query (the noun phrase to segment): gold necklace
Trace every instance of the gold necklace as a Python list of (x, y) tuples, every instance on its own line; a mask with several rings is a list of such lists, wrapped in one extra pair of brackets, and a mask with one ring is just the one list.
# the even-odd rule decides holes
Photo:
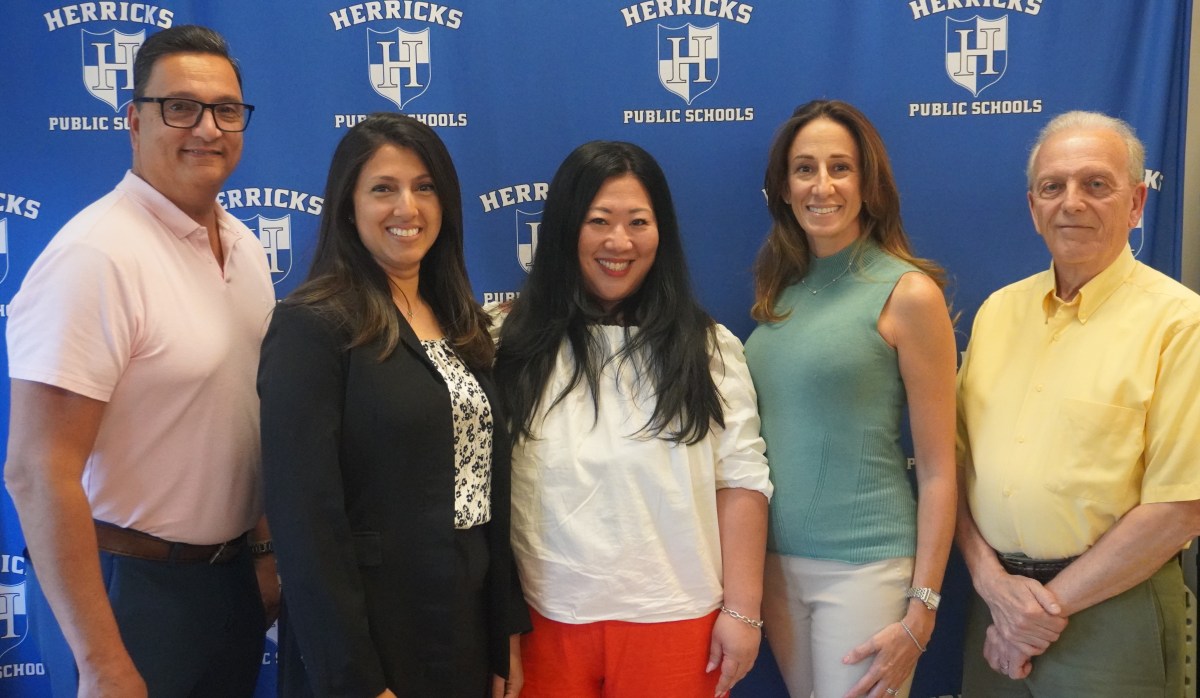
[(389, 277), (389, 282), (401, 295), (404, 300), (407, 310), (405, 314), (409, 320), (412, 320), (414, 315), (413, 307), (405, 292)]

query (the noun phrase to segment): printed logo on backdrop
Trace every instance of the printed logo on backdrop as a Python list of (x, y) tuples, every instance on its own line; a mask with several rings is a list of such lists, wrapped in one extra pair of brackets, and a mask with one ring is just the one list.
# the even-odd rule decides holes
[(2, 284), (7, 277), (9, 269), (9, 247), (8, 243), (7, 218), (0, 218), (0, 268), (0, 284)]
[(720, 46), (719, 41), (719, 24), (702, 28), (689, 24), (679, 27), (669, 27), (658, 24), (658, 70), (660, 83), (669, 91), (677, 95), (690, 105), (694, 99), (709, 91), (715, 86), (719, 73)]
[[(657, 103), (644, 108), (626, 108), (621, 111), (621, 123), (636, 125), (737, 122), (753, 121), (755, 108), (749, 105), (731, 106), (713, 104), (718, 94), (717, 84), (722, 60), (750, 60), (749, 51), (736, 52), (732, 56), (722, 51), (721, 21), (742, 25), (749, 24), (754, 8), (749, 4), (724, 0), (720, 2), (694, 2), (690, 0), (661, 0), (657, 2), (642, 2), (619, 9), (627, 29), (655, 20), (675, 19), (654, 24), (655, 57), (653, 68), (659, 84), (672, 97), (664, 99), (661, 92)], [(692, 17), (717, 19), (707, 26), (686, 20)], [(674, 97), (682, 100), (688, 108), (675, 108)]]
[(533, 261), (536, 251), (541, 223), (542, 211), (529, 212), (516, 208), (516, 228), (517, 254), (518, 260), (523, 270), (528, 273), (532, 269)]
[[(425, 113), (419, 105), (437, 94), (438, 87), (430, 92), (433, 71), (432, 46), (437, 41), (439, 52), (453, 53), (458, 36), (446, 33), (436, 34), (428, 27), (413, 31), (397, 26), (395, 20), (419, 22), (453, 31), (461, 27), (464, 17), (463, 11), (432, 2), (367, 2), (347, 6), (328, 12), (335, 32), (368, 23), (386, 22), (390, 25), (378, 28), (366, 27), (367, 55), (367, 84), (377, 97), (387, 100), (393, 107), (432, 127), (460, 127), (468, 125), (467, 113)], [(338, 129), (350, 128), (366, 118), (366, 113), (334, 113), (333, 126)]]
[[(1043, 109), (1043, 98), (1016, 99), (1002, 93), (1006, 88), (998, 85), (1007, 72), (1010, 62), (1017, 58), (1010, 49), (1014, 37), (1010, 32), (1009, 14), (1039, 15), (1042, 0), (980, 0), (971, 6), (1005, 10), (1009, 13), (990, 17), (973, 14), (958, 17), (946, 15), (942, 24), (945, 30), (937, 35), (943, 54), (942, 64), (936, 68), (948, 78), (950, 83), (914, 80), (915, 89), (937, 93), (948, 101), (908, 102), (908, 117), (996, 116), (1041, 113)], [(908, 4), (916, 21), (962, 7), (962, 3), (939, 0), (911, 0)], [(957, 99), (959, 89), (967, 91), (972, 99)], [(1019, 89), (1019, 85), (1010, 85), (1008, 89)], [(981, 97), (986, 89), (989, 95)]]
[[(324, 198), (307, 193), (284, 188), (257, 187), (221, 191), (217, 196), (218, 203), (243, 223), (255, 234), (266, 255), (273, 283), (277, 285), (288, 278), (293, 268), (294, 251), (296, 238), (306, 235), (315, 240), (318, 219), (323, 209)], [(261, 209), (243, 213), (240, 209)]]
[(81, 29), (82, 36), (83, 78), (85, 86), (92, 96), (113, 108), (114, 112), (120, 112), (133, 97), (134, 81), (134, 63), (136, 55), (145, 39), (145, 30), (132, 34), (126, 34), (113, 29), (104, 33), (95, 33)]
[(19, 654), (12, 651), (24, 644), (28, 637), (29, 627), (27, 608), (26, 579), (26, 559), (21, 555), (0, 554), (0, 678), (12, 678), (45, 675), (45, 666), (40, 662), (21, 662)]
[(368, 28), (368, 65), (371, 85), (375, 92), (395, 104), (398, 109), (403, 109), (408, 102), (424, 94), (430, 84), (431, 74), (429, 28), (418, 32), (408, 32), (398, 28), (388, 32), (379, 32)]
[[(49, 33), (80, 25), (78, 39), (73, 39), (74, 31), (63, 32), (62, 42), (55, 44), (56, 35), (48, 45), (55, 55), (68, 59), (63, 73), (51, 68), (51, 78), (62, 82), (51, 86), (47, 93), (54, 97), (47, 104), (48, 131), (123, 131), (129, 128), (124, 111), (132, 98), (134, 60), (145, 38), (156, 30), (172, 26), (174, 16), (171, 10), (139, 2), (80, 2), (42, 12)], [(98, 108), (99, 113), (79, 114), (66, 111), (76, 95), (87, 104)], [(55, 88), (78, 80), (81, 75), (84, 90)], [(108, 107), (99, 107), (97, 100)]]
[(266, 254), (273, 283), (277, 285), (287, 277), (292, 267), (292, 244), (291, 215), (287, 214), (280, 218), (270, 218), (260, 215), (247, 219), (240, 219), (258, 238)]
[(989, 20), (976, 16), (969, 20), (958, 20), (950, 17), (946, 17), (946, 71), (952, 81), (967, 90), (976, 98), (981, 91), (1001, 80), (1007, 66), (1008, 20), (1007, 16)]
[[(536, 251), (542, 219), (542, 211), (537, 204), (545, 200), (550, 185), (546, 182), (532, 182), (501, 187), (478, 196), (484, 214), (488, 214), (489, 226), (496, 230), (506, 230), (505, 238), (512, 234), (515, 221), (515, 232), (515, 245), (513, 249), (513, 260), (527, 273), (531, 270)], [(482, 294), (484, 303), (505, 301), (516, 297), (518, 292), (506, 290), (487, 291)], [(501, 216), (506, 209), (512, 209), (514, 217)]]

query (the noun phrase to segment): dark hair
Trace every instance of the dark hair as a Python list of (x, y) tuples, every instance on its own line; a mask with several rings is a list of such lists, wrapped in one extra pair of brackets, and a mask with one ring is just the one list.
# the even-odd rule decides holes
[[(532, 270), (502, 329), (496, 363), (496, 379), (514, 432), (533, 439), (530, 427), (564, 340), (570, 344), (574, 367), (570, 383), (544, 408), (549, 411), (584, 379), (591, 391), (594, 409), (598, 410), (598, 374), (608, 359), (589, 325), (616, 320), (626, 327), (626, 343), (614, 361), (632, 361), (655, 399), (654, 411), (643, 429), (651, 435), (678, 442), (694, 443), (707, 436), (712, 422), (724, 426), (722, 402), (709, 369), (709, 351), (715, 347), (715, 324), (694, 298), (675, 212), (666, 179), (659, 165), (644, 149), (630, 143), (594, 141), (576, 148), (562, 163), (549, 186)], [(647, 189), (657, 223), (658, 243), (656, 258), (639, 288), (607, 312), (586, 290), (578, 260), (578, 241), (585, 216), (602, 185), (610, 179), (631, 173)], [(629, 326), (638, 326), (637, 333), (629, 333)]]
[(491, 322), (474, 300), (464, 260), (461, 192), (457, 173), (445, 145), (430, 127), (404, 114), (380, 112), (372, 114), (349, 130), (338, 144), (331, 163), (324, 195), (324, 208), (319, 224), (317, 245), (308, 278), (284, 302), (316, 306), (349, 331), (351, 348), (382, 339), (381, 361), (392, 353), (398, 344), (401, 319), (392, 297), (388, 276), (364, 246), (354, 223), (354, 190), (364, 164), (384, 145), (388, 144), (413, 151), (428, 169), (442, 210), (441, 231), (421, 262), (418, 292), (428, 302), (451, 343), (469, 366), (479, 371), (488, 371), (495, 350), (487, 330)]
[(239, 64), (230, 54), (228, 43), (220, 34), (209, 28), (197, 25), (180, 25), (165, 29), (152, 35), (144, 41), (135, 58), (134, 65), (134, 89), (133, 94), (135, 98), (144, 96), (145, 88), (155, 64), (160, 58), (177, 53), (198, 53), (215, 55), (228, 60), (234, 71), (239, 87), (242, 87), (242, 77)]
[(798, 107), (778, 130), (770, 147), (764, 185), (772, 226), (755, 264), (755, 301), (750, 314), (761, 323), (784, 319), (775, 312), (776, 301), (784, 288), (802, 278), (807, 271), (811, 253), (805, 233), (788, 202), (789, 152), (797, 133), (811, 122), (824, 117), (847, 128), (856, 143), (860, 160), (861, 223), (864, 237), (873, 239), (888, 253), (913, 265), (944, 287), (945, 274), (937, 264), (914, 256), (900, 216), (900, 199), (885, 146), (878, 131), (862, 112), (848, 103), (837, 100), (814, 100)]

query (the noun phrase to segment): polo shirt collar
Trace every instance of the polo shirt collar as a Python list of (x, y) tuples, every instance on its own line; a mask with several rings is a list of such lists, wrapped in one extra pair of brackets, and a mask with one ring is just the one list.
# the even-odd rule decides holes
[(136, 201), (178, 238), (182, 240), (203, 227), (142, 178), (131, 171), (127, 171), (125, 176), (116, 188)]
[[(1128, 244), (1110, 265), (1081, 287), (1076, 296), (1069, 304), (1078, 305), (1078, 320), (1085, 325), (1091, 315), (1097, 311), (1129, 277), (1137, 263), (1130, 248)], [(1056, 296), (1054, 267), (1052, 262), (1049, 272), (1044, 277), (1048, 287), (1043, 299), (1043, 309), (1048, 319), (1053, 315), (1057, 307), (1066, 303)]]

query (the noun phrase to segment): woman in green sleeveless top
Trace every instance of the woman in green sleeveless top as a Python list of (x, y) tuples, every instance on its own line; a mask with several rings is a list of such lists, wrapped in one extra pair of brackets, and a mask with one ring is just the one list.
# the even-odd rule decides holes
[[(771, 502), (763, 610), (767, 637), (792, 697), (906, 696), (916, 662), (931, 636), (955, 520), (954, 410), (955, 341), (937, 265), (913, 256), (899, 215), (899, 198), (882, 138), (862, 113), (845, 102), (821, 100), (802, 105), (780, 129), (771, 147), (765, 185), (773, 225), (756, 265), (756, 301), (751, 314), (761, 323), (746, 343), (746, 357), (756, 385), (775, 494)], [(916, 497), (910, 484), (899, 439), (904, 408), (908, 408), (916, 460)]]

